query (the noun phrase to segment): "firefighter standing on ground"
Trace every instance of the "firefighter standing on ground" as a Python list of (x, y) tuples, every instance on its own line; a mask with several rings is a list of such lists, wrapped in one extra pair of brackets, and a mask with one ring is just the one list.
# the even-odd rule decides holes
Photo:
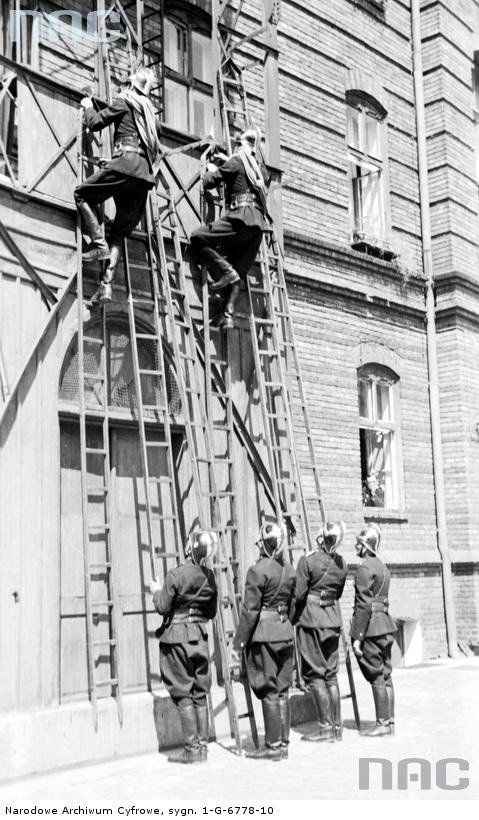
[(356, 571), (354, 609), (351, 627), (351, 636), (353, 646), (362, 674), (372, 687), (376, 716), (376, 726), (366, 734), (373, 737), (394, 734), (394, 692), (391, 674), (391, 650), (394, 632), (398, 629), (395, 623), (388, 613), (388, 595), (391, 577), (389, 570), (377, 555), (380, 543), (381, 533), (378, 525), (372, 524), (363, 529), (357, 538), (356, 549), (358, 554), (363, 560)]
[(216, 552), (217, 544), (216, 534), (206, 531), (201, 531), (191, 536), (186, 550), (187, 556), (185, 563), (167, 573), (162, 589), (157, 580), (150, 584), (155, 609), (166, 619), (160, 631), (160, 668), (162, 679), (179, 712), (184, 742), (183, 752), (178, 756), (171, 756), (167, 759), (171, 762), (188, 764), (206, 762), (207, 756), (209, 731), (207, 697), (211, 687), (211, 679), (207, 629), (207, 622), (215, 616), (217, 607), (217, 588), (213, 572), (206, 565)]
[(221, 183), (225, 184), (226, 213), (223, 218), (202, 225), (191, 234), (191, 253), (198, 263), (206, 265), (215, 282), (210, 287), (215, 291), (226, 289), (224, 299), (224, 311), (219, 321), (219, 326), (225, 329), (232, 329), (235, 306), (240, 290), (240, 281), (245, 279), (256, 258), (264, 230), (269, 227), (270, 221), (267, 206), (267, 173), (265, 167), (257, 158), (259, 135), (255, 128), (248, 128), (240, 135), (238, 148), (230, 159), (223, 157), (226, 161), (219, 167), (213, 163), (209, 163), (203, 182), (205, 189), (218, 187)]
[(278, 761), (288, 756), (290, 721), (289, 689), (292, 685), (293, 671), (293, 628), (291, 622), (294, 606), (295, 582), (295, 569), (283, 558), (285, 528), (277, 524), (266, 524), (261, 528), (260, 556), (257, 562), (248, 570), (239, 622), (233, 642), (234, 654), (245, 651), (246, 671), (250, 685), (255, 695), (261, 700), (265, 730), (265, 748), (245, 754), (247, 757), (271, 759)]
[(342, 730), (340, 696), (337, 679), (341, 622), (339, 600), (343, 592), (347, 574), (347, 563), (336, 552), (344, 536), (344, 523), (324, 523), (317, 539), (318, 549), (299, 560), (296, 579), (296, 607), (294, 622), (298, 624), (297, 633), (302, 676), (313, 697), (318, 716), (318, 729), (301, 737), (306, 741), (325, 741), (342, 740)]
[[(153, 85), (156, 81), (152, 69), (139, 68), (130, 76), (130, 88), (124, 90), (107, 106), (98, 111), (94, 110), (91, 98), (84, 97), (80, 103), (84, 109), (85, 123), (91, 131), (99, 131), (114, 124), (114, 148), (112, 159), (75, 189), (74, 194), (76, 205), (82, 217), (85, 230), (92, 240), (91, 245), (83, 255), (84, 260), (110, 260), (101, 278), (100, 287), (90, 303), (111, 301), (112, 292), (111, 284), (120, 259), (123, 240), (137, 225), (145, 206), (148, 191), (155, 183), (154, 170), (160, 148), (158, 137), (160, 126), (149, 96)], [(101, 216), (101, 204), (111, 197), (115, 200), (116, 212), (110, 235), (110, 248), (106, 241)]]

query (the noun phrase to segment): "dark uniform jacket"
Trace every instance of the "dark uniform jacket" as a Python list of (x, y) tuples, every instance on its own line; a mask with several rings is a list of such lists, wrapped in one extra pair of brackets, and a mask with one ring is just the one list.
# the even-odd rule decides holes
[(302, 627), (323, 629), (328, 628), (340, 630), (341, 624), (341, 615), (338, 601), (343, 592), (347, 574), (347, 565), (344, 559), (336, 553), (328, 554), (324, 549), (319, 549), (309, 555), (301, 557), (298, 563), (296, 579), (296, 609), (293, 623), (298, 623)]
[[(114, 127), (114, 145), (120, 148), (114, 150), (113, 158), (104, 166), (109, 170), (140, 179), (154, 184), (154, 177), (147, 156), (146, 148), (141, 141), (135, 122), (133, 112), (126, 100), (120, 97), (116, 97), (111, 104), (96, 112), (93, 108), (85, 109), (84, 115), (86, 124), (91, 131), (99, 131), (113, 123)], [(121, 145), (139, 148), (143, 152), (143, 156), (137, 153), (121, 150)], [(160, 131), (159, 123), (156, 130)]]
[(217, 585), (212, 570), (198, 566), (189, 557), (184, 564), (168, 572), (162, 589), (154, 593), (153, 600), (154, 605), (159, 614), (166, 616), (166, 627), (161, 629), (160, 643), (177, 644), (207, 639), (206, 621), (215, 617), (217, 606)]
[(246, 579), (241, 613), (233, 644), (236, 651), (250, 643), (268, 643), (292, 641), (294, 633), (291, 622), (294, 606), (295, 580), (295, 570), (290, 564), (281, 562), (275, 558), (261, 557), (256, 564), (249, 568)]
[[(248, 178), (241, 160), (238, 156), (234, 155), (215, 171), (207, 172), (204, 176), (203, 183), (205, 189), (213, 188), (223, 183), (225, 184), (226, 216), (231, 219), (239, 220), (248, 226), (257, 226), (264, 230), (269, 224), (258, 199), (249, 203), (235, 205), (235, 198), (244, 194), (254, 195), (254, 189)], [(266, 168), (260, 163), (261, 170), (266, 183), (268, 179)]]
[(389, 571), (385, 564), (375, 555), (364, 559), (357, 569), (355, 580), (355, 596), (354, 609), (351, 627), (351, 638), (355, 640), (376, 637), (395, 632), (397, 627), (394, 621), (388, 614), (388, 595), (391, 576)]

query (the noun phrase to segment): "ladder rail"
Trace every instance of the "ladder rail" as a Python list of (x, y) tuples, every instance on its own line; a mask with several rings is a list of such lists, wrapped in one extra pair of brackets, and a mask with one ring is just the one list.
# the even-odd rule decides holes
[[(85, 380), (87, 376), (85, 370), (83, 314), (84, 310), (81, 215), (77, 214), (77, 322), (79, 389), (80, 475), (81, 491), (83, 555), (88, 681), (94, 727), (98, 729), (98, 707), (97, 688), (103, 684), (96, 679), (94, 646), (98, 644), (93, 639), (95, 606), (91, 594), (92, 575), (95, 565), (91, 563), (90, 534), (89, 497), (93, 491), (88, 485), (88, 456), (92, 449), (87, 446), (87, 420), (85, 390)], [(107, 600), (113, 603), (107, 607), (109, 640), (100, 642), (109, 647), (110, 679), (116, 701), (119, 723), (123, 722), (123, 713), (119, 655), (119, 636), (116, 616), (118, 605), (112, 573), (113, 565), (110, 506), (111, 502), (109, 440), (108, 395), (108, 375), (106, 341), (106, 319), (103, 311), (100, 335), (100, 375), (89, 375), (91, 382), (99, 381), (101, 386), (102, 448), (92, 448), (98, 451), (103, 461), (103, 483), (101, 493), (104, 498), (103, 508), (104, 524), (97, 528), (104, 533), (105, 543), (104, 573)], [(79, 180), (83, 177), (83, 113), (80, 108), (77, 149)]]

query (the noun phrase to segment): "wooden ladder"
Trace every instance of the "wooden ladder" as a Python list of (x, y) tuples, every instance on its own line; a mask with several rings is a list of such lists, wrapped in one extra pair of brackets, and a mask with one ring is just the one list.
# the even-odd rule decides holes
[[(234, 739), (237, 753), (242, 753), (242, 742), (239, 721), (243, 718), (249, 718), (253, 739), (258, 737), (248, 684), (244, 680), (247, 711), (243, 714), (239, 713), (236, 702), (230, 658), (232, 640), (238, 620), (237, 592), (235, 588), (233, 555), (228, 547), (236, 537), (237, 529), (235, 488), (230, 484), (229, 457), (218, 456), (216, 435), (220, 428), (208, 415), (207, 409), (211, 409), (215, 399), (210, 366), (206, 365), (206, 383), (202, 381), (203, 367), (198, 355), (193, 319), (188, 301), (185, 268), (174, 200), (171, 195), (167, 199), (169, 208), (167, 224), (161, 221), (156, 195), (149, 199), (152, 232), (156, 240), (155, 249), (158, 255), (158, 267), (161, 280), (161, 289), (166, 301), (167, 337), (172, 346), (184, 419), (200, 527), (216, 531), (219, 543), (218, 556), (214, 566), (218, 586), (219, 600), (218, 613), (215, 619), (215, 635), (219, 650), (231, 735)], [(233, 433), (230, 408), (220, 423), (230, 447)], [(218, 484), (218, 467), (220, 462), (227, 471)]]
[[(94, 726), (98, 728), (98, 692), (110, 688), (116, 702), (120, 725), (123, 719), (119, 650), (118, 623), (119, 604), (116, 590), (111, 509), (111, 484), (109, 422), (108, 342), (105, 309), (101, 309), (100, 331), (98, 336), (84, 334), (85, 302), (83, 292), (82, 230), (80, 213), (77, 222), (77, 276), (79, 407), (81, 495), (87, 655), (88, 663), (88, 683)], [(77, 148), (79, 183), (83, 175), (83, 118), (81, 110)], [(90, 481), (91, 475), (99, 472), (101, 483)], [(95, 417), (101, 423), (93, 429), (91, 423)], [(99, 674), (106, 666), (109, 671), (103, 677)], [(87, 414), (90, 426), (87, 430)]]
[[(326, 521), (310, 420), (304, 388), (284, 272), (283, 255), (273, 227), (263, 235), (260, 256), (260, 276), (254, 273), (248, 275), (247, 282), (250, 316), (250, 327), (268, 457), (274, 484), (275, 510), (278, 520), (282, 517), (289, 523), (289, 556), (296, 552), (304, 553), (315, 548), (312, 531)], [(213, 0), (213, 34), (218, 62), (216, 97), (227, 150), (231, 153), (233, 129), (242, 130), (252, 124), (243, 73), (250, 67), (239, 63), (237, 55), (245, 44), (258, 39), (268, 26), (239, 35), (237, 27), (243, 12), (244, 0), (239, 1), (228, 22), (225, 15), (229, 5), (228, 0)], [(359, 730), (360, 720), (349, 648), (342, 627), (341, 634), (350, 691), (356, 723)], [(301, 436), (303, 445), (300, 452), (296, 442)], [(294, 544), (291, 535), (297, 535)]]

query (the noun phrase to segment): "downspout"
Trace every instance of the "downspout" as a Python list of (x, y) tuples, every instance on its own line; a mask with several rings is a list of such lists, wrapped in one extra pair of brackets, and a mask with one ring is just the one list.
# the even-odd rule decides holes
[(458, 656), (455, 608), (453, 592), (451, 558), (448, 544), (441, 432), (436, 330), (434, 283), (428, 178), (422, 58), (421, 49), (420, 0), (411, 0), (412, 25), (413, 66), (415, 97), (420, 203), (424, 273), (426, 277), (426, 336), (429, 383), (429, 394), (437, 534), (437, 542), (442, 564), (442, 577), (446, 628), (449, 656), (453, 658)]

